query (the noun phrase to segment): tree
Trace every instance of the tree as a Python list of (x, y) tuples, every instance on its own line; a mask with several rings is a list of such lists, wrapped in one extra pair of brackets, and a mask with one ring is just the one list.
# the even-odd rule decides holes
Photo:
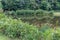
[(60, 9), (60, 5), (59, 7), (60, 3), (59, 0), (2, 0), (1, 2), (3, 6), (4, 7), (2, 7), (4, 11), (7, 10), (9, 11), (14, 10), (14, 11), (23, 9), (26, 10), (26, 9), (33, 10), (43, 9), (44, 10), (59, 10)]

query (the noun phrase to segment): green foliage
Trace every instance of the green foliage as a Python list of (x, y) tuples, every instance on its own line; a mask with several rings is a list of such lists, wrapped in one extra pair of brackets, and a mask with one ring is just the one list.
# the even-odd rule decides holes
[(44, 25), (40, 28), (35, 27), (37, 26), (30, 25), (27, 23), (23, 23), (20, 19), (16, 20), (18, 19), (13, 19), (9, 17), (9, 19), (6, 15), (5, 17), (5, 14), (0, 14), (0, 32), (9, 37), (14, 38), (18, 37), (19, 38), (22, 40), (60, 40), (60, 28), (56, 28), (56, 29), (51, 28), (47, 25)]
[(60, 28), (56, 28), (56, 29), (53, 35), (53, 40), (60, 40)]
[(24, 19), (28, 18), (32, 18), (33, 20), (33, 18), (40, 19), (52, 19), (53, 17), (53, 12), (49, 11), (48, 13), (48, 11), (40, 10), (34, 10), (36, 11), (32, 10), (17, 10), (16, 12), (14, 11), (9, 11), (5, 14), (10, 15), (11, 15), (16, 18), (16, 17), (21, 18), (26, 18)]
[(58, 28), (54, 29), (49, 27), (50, 26), (44, 25), (46, 26), (42, 26), (40, 29), (40, 30), (42, 33), (42, 39), (40, 40), (60, 40), (60, 28)]
[(7, 10), (9, 11), (14, 10), (14, 11), (23, 9), (27, 10), (25, 9), (36, 10), (41, 9), (50, 11), (51, 10), (60, 10), (60, 5), (59, 7), (60, 3), (59, 0), (2, 0), (1, 2), (3, 6), (4, 7), (2, 7), (4, 11)]
[(17, 10), (16, 12), (17, 16), (18, 16), (22, 17), (20, 16), (26, 17), (30, 17), (28, 16), (32, 17), (31, 16), (33, 17), (34, 16), (34, 12), (36, 11), (32, 10)]
[(45, 25), (43, 26), (39, 29), (42, 33), (42, 39), (40, 40), (52, 40), (53, 36), (52, 38), (52, 34), (54, 31), (55, 30), (49, 27), (51, 26)]
[(38, 17), (42, 18), (49, 17), (49, 16), (52, 17), (53, 16), (53, 12), (49, 11), (40, 10), (36, 10), (35, 13), (37, 14), (34, 14)]
[(14, 38), (19, 37), (17, 38), (21, 38), (21, 40), (38, 40), (40, 37), (40, 33), (37, 27), (32, 25), (30, 25), (27, 23), (23, 23), (21, 20), (13, 19), (5, 17), (3, 19), (3, 15), (1, 16), (0, 17), (2, 17), (0, 20), (0, 32), (8, 36), (9, 37)]

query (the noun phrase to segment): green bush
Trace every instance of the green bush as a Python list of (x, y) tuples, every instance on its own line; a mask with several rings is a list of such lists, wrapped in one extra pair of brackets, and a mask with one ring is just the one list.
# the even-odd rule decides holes
[(6, 15), (5, 17), (5, 14), (0, 14), (0, 32), (9, 37), (14, 38), (20, 38), (22, 40), (60, 40), (60, 28), (56, 28), (56, 29), (51, 28), (47, 25), (45, 25), (38, 29), (36, 26), (30, 25), (27, 23), (23, 23), (20, 19), (16, 20), (18, 19), (13, 19), (9, 17), (9, 19)]
[[(2, 8), (5, 12), (6, 10), (10, 11), (14, 10), (15, 11), (19, 9), (19, 10), (23, 9), (27, 10), (26, 9), (34, 10), (38, 10), (39, 9), (51, 11), (52, 10), (60, 10), (60, 1), (58, 0), (53, 1), (55, 0), (51, 1), (53, 0), (1, 0), (2, 6)], [(52, 5), (53, 5), (53, 6), (52, 7)]]
[(9, 11), (5, 14), (10, 15), (14, 16), (12, 17), (24, 18), (31, 18), (44, 19), (48, 19), (46, 20), (53, 18), (53, 12), (49, 11), (48, 13), (48, 11), (40, 10), (34, 10), (36, 11), (32, 10), (17, 10), (16, 12), (14, 11)]
[[(49, 11), (50, 12), (42, 10), (37, 10), (35, 11), (36, 15), (35, 13), (36, 16), (41, 18), (46, 17), (47, 17), (51, 14), (49, 13), (53, 13)], [(53, 16), (52, 14), (50, 17)]]
[(41, 40), (60, 40), (60, 28), (55, 28), (57, 29), (50, 28), (50, 27), (46, 25), (47, 26), (42, 26), (40, 29), (41, 33), (42, 31), (42, 35), (41, 38), (42, 36)]
[(20, 16), (27, 17), (31, 17), (32, 16), (33, 18), (34, 14), (34, 10), (17, 10), (16, 12), (17, 16), (18, 16), (22, 17)]
[(60, 28), (56, 28), (56, 30), (54, 32), (53, 36), (53, 40), (60, 40)]
[[(40, 33), (37, 27), (32, 25), (27, 24), (29, 23), (23, 23), (21, 20), (17, 19), (19, 20), (15, 19), (4, 17), (5, 18), (1, 18), (0, 21), (0, 32), (4, 34), (9, 37), (14, 38), (19, 37), (17, 38), (21, 38), (21, 40), (36, 40), (40, 39)], [(3, 16), (2, 15), (2, 17), (3, 17)]]
[(53, 36), (52, 34), (54, 33), (54, 29), (53, 29), (48, 26), (46, 26), (42, 28), (43, 29), (39, 31), (42, 31), (42, 40), (52, 40)]

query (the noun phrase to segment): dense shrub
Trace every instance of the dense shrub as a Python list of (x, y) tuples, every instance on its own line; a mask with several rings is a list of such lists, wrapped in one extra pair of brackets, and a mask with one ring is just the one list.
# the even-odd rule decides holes
[(53, 40), (60, 40), (60, 28), (56, 28), (56, 30), (54, 32), (53, 36)]
[(40, 28), (35, 27), (37, 26), (30, 25), (27, 23), (23, 23), (21, 20), (17, 19), (19, 20), (10, 18), (9, 19), (6, 15), (5, 17), (5, 14), (0, 14), (0, 32), (4, 34), (9, 37), (14, 38), (18, 37), (19, 38), (22, 40), (60, 40), (60, 28), (52, 29), (54, 28), (52, 28), (47, 25), (44, 25)]
[(3, 19), (3, 15), (1, 16), (0, 17), (2, 17), (0, 20), (0, 32), (8, 36), (9, 37), (13, 38), (17, 37), (22, 39), (20, 40), (36, 40), (40, 39), (40, 33), (37, 27), (32, 25), (30, 25), (27, 23), (23, 23), (21, 20), (13, 19), (5, 17)]
[(15, 11), (19, 9), (19, 10), (24, 9), (36, 10), (41, 9), (50, 11), (51, 10), (60, 10), (60, 5), (59, 7), (60, 3), (59, 0), (2, 0), (1, 2), (3, 6), (4, 7), (2, 7), (4, 11), (7, 11), (5, 10), (10, 11), (14, 10)]
[(53, 29), (49, 27), (51, 26), (45, 25), (41, 27), (40, 30), (42, 33), (42, 39), (40, 40), (52, 40), (53, 36), (51, 35), (54, 33), (54, 29)]
[(33, 17), (34, 16), (34, 12), (36, 11), (32, 10), (17, 10), (16, 13), (18, 17), (18, 14), (21, 18), (21, 16), (26, 17)]
[(37, 18), (48, 18), (53, 16), (53, 12), (49, 11), (48, 13), (48, 11), (40, 10), (36, 10), (35, 13), (37, 14), (35, 14)]
[(32, 10), (17, 10), (16, 12), (14, 11), (8, 11), (6, 14), (14, 16), (12, 17), (16, 16), (14, 17), (26, 18), (32, 18), (43, 19), (46, 18), (44, 19), (49, 19), (53, 18), (53, 12), (49, 11), (48, 13), (48, 11), (40, 10), (34, 10), (36, 11)]
[(42, 39), (40, 40), (60, 40), (60, 28), (58, 28), (54, 29), (49, 27), (50, 26), (44, 25), (46, 26), (43, 26), (39, 29), (42, 33)]

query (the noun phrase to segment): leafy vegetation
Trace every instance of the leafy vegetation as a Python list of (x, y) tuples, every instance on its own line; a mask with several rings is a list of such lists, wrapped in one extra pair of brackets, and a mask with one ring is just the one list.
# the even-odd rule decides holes
[(3, 6), (4, 11), (7, 10), (11, 11), (12, 10), (16, 11), (17, 10), (26, 9), (24, 10), (28, 9), (33, 10), (41, 9), (50, 11), (53, 10), (60, 10), (60, 6), (58, 5), (60, 5), (60, 1), (58, 0), (3, 0), (1, 1)]
[(25, 19), (28, 18), (34, 19), (33, 18), (41, 19), (46, 18), (44, 19), (49, 18), (51, 19), (53, 16), (53, 12), (51, 11), (47, 12), (49, 11), (38, 10), (34, 11), (35, 10), (17, 10), (16, 12), (14, 11), (9, 11), (5, 14), (10, 15), (14, 17), (25, 18)]
[[(51, 28), (47, 25), (42, 26), (41, 28), (37, 28), (36, 26), (30, 25), (27, 23), (23, 23), (21, 20), (13, 19), (9, 17), (9, 19), (6, 15), (5, 17), (5, 14), (0, 14), (0, 32), (9, 37), (12, 39), (13, 38), (20, 38), (22, 40), (60, 40), (60, 36), (59, 38), (60, 34), (60, 28), (56, 28), (56, 29)], [(22, 24), (23, 24), (23, 25), (22, 26)]]
[(60, 11), (59, 13), (60, 9), (60, 0), (0, 0), (0, 39), (3, 40), (60, 40), (60, 26), (59, 28), (60, 24), (60, 13), (59, 15)]
[[(15, 37), (20, 38), (23, 40), (27, 39), (25, 40), (32, 40), (30, 39), (34, 40), (32, 39), (37, 40), (38, 40), (40, 35), (40, 31), (39, 33), (38, 28), (35, 27), (37, 26), (30, 25), (26, 23), (24, 23), (21, 21), (16, 19), (6, 18), (4, 17), (3, 19), (3, 17), (4, 16), (0, 14), (2, 18), (0, 18), (1, 19), (0, 22), (0, 28), (1, 32), (9, 37), (13, 38), (17, 38)], [(22, 26), (22, 24), (23, 24), (23, 25)]]

